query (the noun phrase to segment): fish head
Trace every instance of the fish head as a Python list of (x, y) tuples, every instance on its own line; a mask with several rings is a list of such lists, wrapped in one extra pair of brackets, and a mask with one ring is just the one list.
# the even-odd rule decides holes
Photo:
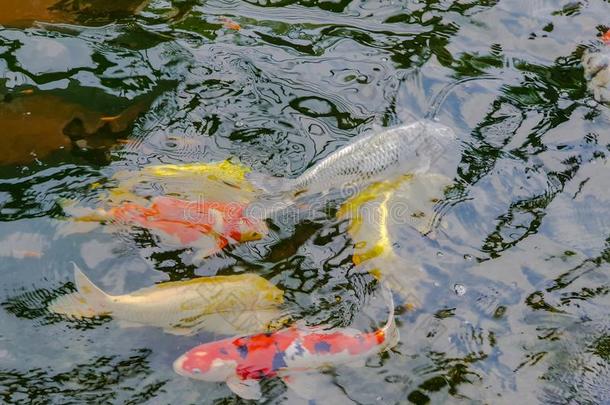
[(434, 134), (435, 140), (446, 146), (453, 142), (455, 142), (457, 138), (455, 133), (453, 129), (447, 126), (435, 121), (427, 120), (424, 123), (425, 133), (430, 134)]
[(236, 219), (232, 225), (229, 233), (231, 238), (240, 242), (259, 240), (268, 234), (268, 228), (266, 222), (260, 219), (248, 217), (241, 217)]
[(239, 356), (231, 346), (223, 341), (219, 341), (198, 346), (190, 350), (178, 358), (173, 364), (174, 371), (183, 376), (199, 380), (214, 382), (223, 382), (235, 375), (237, 368)]

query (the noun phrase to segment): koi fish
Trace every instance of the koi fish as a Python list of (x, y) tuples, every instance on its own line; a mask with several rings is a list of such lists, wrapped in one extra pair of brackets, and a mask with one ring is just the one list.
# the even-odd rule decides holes
[(178, 358), (174, 363), (173, 368), (178, 374), (195, 379), (212, 382), (225, 382), (231, 390), (241, 398), (257, 400), (261, 398), (260, 380), (280, 376), (286, 385), (303, 398), (313, 399), (320, 388), (318, 380), (322, 375), (317, 371), (333, 366), (341, 365), (362, 366), (367, 358), (392, 348), (398, 343), (399, 333), (394, 320), (394, 306), (390, 291), (383, 290), (388, 299), (389, 313), (387, 323), (381, 328), (371, 332), (364, 332), (350, 328), (326, 329), (322, 327), (303, 327), (293, 326), (273, 332), (240, 337), (233, 337), (197, 346)]
[(109, 190), (108, 198), (110, 203), (117, 204), (127, 201), (144, 203), (145, 199), (139, 196), (137, 192), (143, 190), (152, 190), (156, 193), (160, 192), (165, 195), (172, 195), (185, 200), (196, 200), (202, 198), (218, 201), (248, 203), (256, 198), (256, 190), (245, 178), (250, 169), (243, 165), (227, 161), (204, 163), (172, 164), (155, 165), (147, 166), (137, 171), (119, 171), (113, 175), (113, 181), (117, 181), (117, 186)]
[[(605, 103), (610, 102), (610, 50), (606, 49), (594, 51), (587, 50), (583, 53), (582, 62), (584, 70), (584, 75), (587, 82), (588, 89), (593, 93), (594, 99), (601, 103)], [(610, 45), (610, 30), (602, 36), (602, 42), (606, 45)]]
[(259, 177), (251, 173), (250, 178), (264, 191), (273, 195), (288, 193), (292, 197), (317, 194), (348, 185), (361, 186), (406, 174), (427, 172), (436, 158), (455, 141), (455, 135), (452, 129), (436, 122), (424, 120), (394, 128), (378, 133), (369, 134), (334, 152), (294, 179), (285, 179), (270, 177)]
[(87, 278), (85, 274), (74, 263), (74, 275), (77, 292), (62, 296), (53, 301), (48, 308), (51, 312), (77, 319), (109, 315), (126, 326), (153, 326), (163, 328), (164, 332), (180, 335), (187, 335), (206, 330), (223, 334), (252, 333), (269, 330), (272, 321), (281, 316), (278, 306), (283, 303), (283, 291), (267, 280), (255, 274), (246, 274), (223, 276), (202, 277), (187, 281), (166, 282), (123, 295), (108, 295)]
[(126, 202), (108, 210), (98, 209), (94, 210), (80, 209), (72, 209), (72, 212), (79, 214), (76, 219), (80, 221), (110, 221), (130, 225), (136, 225), (146, 229), (155, 230), (174, 239), (178, 244), (198, 248), (198, 252), (194, 260), (199, 260), (219, 252), (231, 242), (237, 243), (261, 239), (269, 231), (264, 221), (246, 216), (244, 212), (247, 205), (239, 203), (227, 203), (212, 201), (187, 201), (171, 197), (160, 196), (153, 198), (152, 204), (148, 207), (136, 203)]
[(416, 298), (413, 286), (415, 279), (423, 274), (419, 265), (407, 261), (394, 252), (391, 230), (392, 225), (409, 225), (423, 235), (429, 235), (437, 221), (435, 207), (444, 197), (444, 191), (451, 183), (451, 179), (439, 174), (430, 173), (414, 175), (404, 175), (393, 181), (378, 182), (371, 185), (342, 205), (336, 214), (339, 219), (349, 219), (348, 232), (354, 244), (353, 264), (364, 266), (372, 275), (408, 300)]

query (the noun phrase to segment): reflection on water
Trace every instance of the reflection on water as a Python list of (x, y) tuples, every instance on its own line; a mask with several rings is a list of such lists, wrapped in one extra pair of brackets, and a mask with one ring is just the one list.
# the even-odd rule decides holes
[[(608, 403), (609, 230), (607, 168), (609, 110), (588, 91), (579, 59), (603, 31), (610, 5), (600, 0), (570, 2), (532, 1), (403, 2), (313, 1), (52, 1), (18, 2), (7, 0), (0, 7), (0, 124), (4, 150), (0, 157), (0, 324), (0, 399), (6, 403), (86, 401), (117, 403), (233, 403), (235, 399), (224, 386), (182, 379), (171, 372), (171, 362), (186, 350), (220, 336), (207, 332), (188, 337), (170, 336), (152, 328), (124, 329), (104, 318), (76, 322), (54, 317), (45, 307), (57, 296), (72, 291), (70, 261), (76, 261), (105, 292), (120, 294), (164, 281), (219, 274), (257, 273), (282, 289), (295, 318), (309, 323), (366, 329), (376, 324), (361, 313), (374, 289), (375, 277), (354, 263), (354, 245), (347, 221), (336, 220), (332, 202), (307, 216), (290, 215), (270, 220), (268, 237), (234, 246), (195, 265), (184, 259), (185, 247), (166, 245), (150, 232), (113, 233), (101, 227), (79, 234), (68, 232), (60, 201), (67, 198), (88, 207), (97, 206), (118, 183), (135, 188), (146, 197), (169, 192), (199, 192), (196, 175), (173, 183), (145, 171), (149, 166), (231, 160), (268, 175), (294, 177), (361, 134), (425, 115), (436, 93), (455, 80), (490, 75), (499, 80), (473, 80), (456, 87), (439, 108), (439, 122), (453, 128), (462, 145), (448, 152), (460, 162), (440, 226), (425, 236), (408, 225), (392, 224), (392, 248), (405, 266), (421, 266), (423, 277), (416, 277), (417, 308), (401, 306), (396, 315), (403, 341), (392, 351), (368, 360), (365, 368), (338, 368), (332, 371), (333, 382), (355, 403)], [(292, 400), (279, 380), (264, 381), (263, 392), (269, 404)], [(226, 18), (240, 25), (239, 31), (226, 26)]]
[(165, 386), (166, 381), (152, 381), (148, 377), (153, 371), (149, 364), (148, 358), (151, 353), (151, 349), (137, 349), (130, 355), (117, 355), (101, 356), (91, 359), (88, 363), (75, 365), (72, 369), (62, 372), (55, 372), (48, 369), (34, 368), (23, 371), (17, 370), (0, 370), (0, 390), (3, 400), (9, 403), (18, 402), (28, 402), (37, 403), (41, 401), (48, 402), (82, 401), (86, 402), (93, 401), (114, 401), (124, 403), (141, 403), (154, 397)]

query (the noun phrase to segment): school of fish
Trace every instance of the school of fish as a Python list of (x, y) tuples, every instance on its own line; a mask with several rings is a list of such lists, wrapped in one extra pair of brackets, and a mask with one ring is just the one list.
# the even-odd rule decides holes
[[(172, 334), (187, 335), (207, 331), (234, 336), (196, 346), (174, 361), (174, 369), (178, 374), (204, 381), (225, 383), (238, 396), (245, 399), (262, 399), (260, 384), (265, 379), (278, 377), (301, 398), (319, 400), (324, 369), (341, 365), (358, 366), (370, 357), (394, 347), (400, 338), (395, 322), (392, 290), (406, 297), (413, 292), (412, 285), (421, 273), (394, 254), (390, 231), (392, 203), (398, 195), (410, 203), (402, 216), (412, 228), (425, 235), (434, 227), (435, 204), (444, 198), (444, 190), (452, 182), (449, 178), (431, 171), (438, 156), (456, 141), (452, 129), (431, 121), (418, 121), (410, 124), (365, 136), (329, 155), (295, 179), (281, 179), (258, 176), (242, 166), (227, 161), (206, 164), (166, 165), (151, 166), (136, 173), (118, 173), (114, 179), (119, 184), (109, 191), (106, 203), (110, 208), (82, 208), (66, 203), (63, 210), (77, 222), (111, 223), (146, 229), (173, 240), (175, 244), (197, 248), (200, 260), (219, 252), (231, 243), (247, 242), (265, 237), (269, 231), (264, 218), (250, 215), (248, 205), (270, 195), (281, 196), (288, 205), (302, 196), (312, 196), (345, 186), (354, 187), (361, 191), (341, 204), (336, 219), (350, 221), (348, 232), (354, 242), (353, 263), (362, 266), (379, 280), (388, 312), (387, 323), (380, 328), (369, 332), (350, 328), (313, 327), (296, 324), (285, 326), (290, 317), (283, 305), (283, 291), (267, 280), (254, 274), (201, 277), (193, 280), (162, 283), (122, 295), (108, 295), (96, 286), (75, 266), (74, 275), (77, 291), (58, 298), (49, 305), (49, 311), (71, 318), (109, 316), (126, 326), (154, 326)], [(171, 195), (147, 197), (141, 189), (161, 189)], [(153, 182), (162, 186), (150, 187)]]

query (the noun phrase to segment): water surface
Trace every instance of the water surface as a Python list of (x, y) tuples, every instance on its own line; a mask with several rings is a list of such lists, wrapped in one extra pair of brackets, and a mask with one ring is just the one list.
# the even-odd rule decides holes
[[(0, 157), (0, 325), (0, 401), (7, 403), (240, 403), (224, 385), (186, 380), (171, 370), (173, 360), (191, 347), (218, 337), (209, 333), (177, 338), (152, 328), (123, 328), (106, 318), (71, 323), (45, 311), (52, 298), (72, 290), (70, 261), (76, 261), (105, 291), (118, 294), (163, 281), (253, 271), (279, 284), (296, 316), (314, 324), (371, 328), (376, 322), (362, 313), (372, 293), (373, 277), (353, 266), (345, 224), (323, 215), (276, 223), (270, 237), (229, 250), (196, 265), (187, 260), (183, 249), (164, 246), (140, 231), (117, 236), (101, 226), (81, 235), (60, 232), (65, 223), (59, 202), (63, 197), (95, 205), (113, 173), (160, 163), (209, 162), (232, 158), (265, 174), (293, 177), (359, 135), (425, 115), (438, 91), (459, 79), (493, 76), (500, 80), (471, 80), (452, 91), (439, 109), (438, 120), (456, 131), (462, 147), (445, 153), (457, 157), (456, 196), (433, 237), (425, 237), (405, 226), (394, 226), (395, 249), (405, 262), (422, 264), (418, 309), (397, 313), (402, 341), (393, 351), (370, 359), (364, 369), (340, 367), (333, 371), (334, 381), (355, 403), (564, 403), (597, 404), (610, 402), (609, 296), (610, 242), (608, 155), (610, 111), (588, 94), (579, 61), (583, 46), (592, 44), (604, 28), (610, 7), (606, 1), (304, 1), (153, 1), (145, 3), (38, 1), (29, 9), (0, 5), (0, 120), (3, 151)], [(283, 403), (290, 395), (278, 379), (262, 383), (266, 403)], [(230, 17), (241, 29), (227, 28), (221, 17)]]

